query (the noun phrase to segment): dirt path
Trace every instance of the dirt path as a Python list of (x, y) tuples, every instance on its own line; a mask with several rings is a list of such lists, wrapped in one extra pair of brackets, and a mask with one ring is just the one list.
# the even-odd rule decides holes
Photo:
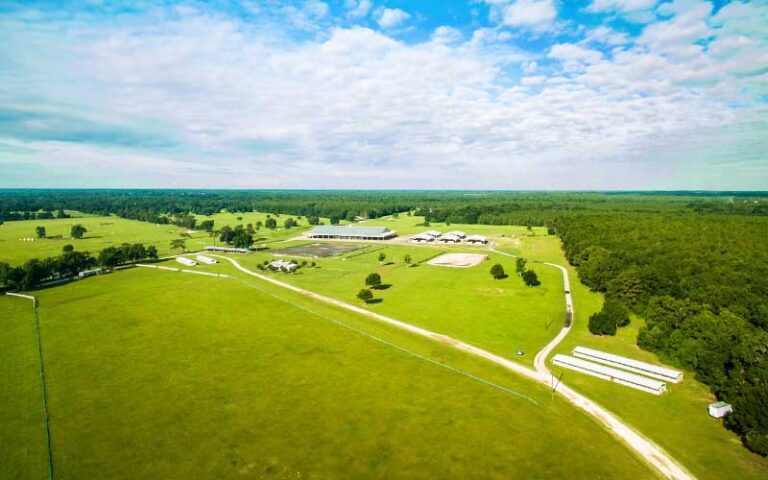
[[(545, 363), (548, 354), (570, 330), (570, 326), (565, 328), (536, 356), (536, 369), (531, 369), (510, 360), (451, 337), (434, 332), (328, 297), (309, 291), (252, 271), (240, 265), (235, 259), (217, 255), (208, 255), (229, 261), (237, 269), (249, 275), (316, 300), (348, 310), (430, 339), (449, 345), (457, 349), (485, 359), (523, 376), (549, 386), (552, 377)], [(691, 480), (695, 478), (658, 446), (635, 431), (611, 413), (596, 403), (561, 383), (556, 392), (592, 416), (643, 458), (664, 477), (676, 480)], [(563, 270), (567, 293), (569, 290), (567, 272), (563, 267), (553, 264), (547, 264)], [(569, 293), (566, 301), (571, 302)]]

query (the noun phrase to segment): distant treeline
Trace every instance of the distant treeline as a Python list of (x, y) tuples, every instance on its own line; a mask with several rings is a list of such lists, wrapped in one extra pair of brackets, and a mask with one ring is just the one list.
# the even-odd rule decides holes
[(0, 262), (0, 286), (4, 285), (7, 287), (25, 290), (36, 288), (49, 281), (73, 277), (79, 272), (98, 266), (109, 268), (128, 263), (144, 260), (153, 260), (158, 258), (158, 253), (156, 247), (139, 244), (124, 244), (119, 247), (108, 247), (102, 250), (94, 257), (88, 252), (75, 251), (72, 245), (65, 245), (60, 256), (38, 259), (30, 259), (20, 266), (15, 267), (8, 264)]
[(573, 213), (632, 212), (661, 213), (666, 212), (768, 215), (768, 201), (760, 194), (671, 192), (635, 193), (496, 192), (420, 191), (302, 191), (160, 190), (1, 190), (0, 195), (0, 221), (59, 217), (67, 209), (95, 215), (117, 215), (124, 218), (162, 224), (172, 223), (187, 228), (194, 228), (194, 218), (188, 214), (210, 215), (221, 211), (282, 213), (299, 216), (330, 218), (336, 220), (353, 220), (357, 217), (372, 218), (415, 210), (432, 220), (464, 223), (545, 225), (564, 215)]

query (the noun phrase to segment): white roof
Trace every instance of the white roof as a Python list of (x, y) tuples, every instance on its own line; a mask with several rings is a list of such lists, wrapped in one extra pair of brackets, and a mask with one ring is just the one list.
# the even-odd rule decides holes
[(679, 371), (655, 365), (625, 357), (584, 347), (578, 346), (572, 351), (575, 356), (614, 367), (620, 368), (637, 373), (655, 378), (676, 382), (682, 381), (683, 373)]
[(198, 264), (195, 261), (185, 257), (179, 256), (180, 257), (176, 257), (176, 261), (183, 264), (189, 266), (193, 266)]
[(438, 240), (443, 241), (457, 241), (462, 240), (460, 239), (462, 238), (457, 235), (450, 233), (448, 233), (441, 236), (440, 236)]
[(278, 268), (283, 267), (291, 268), (297, 266), (297, 264), (293, 262), (287, 261), (280, 259), (281, 260), (276, 260), (271, 262), (270, 265), (271, 265)]
[(464, 232), (460, 231), (449, 231), (451, 232), (447, 232), (444, 236), (449, 235), (453, 235), (461, 237), (465, 237), (466, 235)]
[(441, 232), (434, 230), (429, 230), (425, 232), (423, 232), (423, 234), (428, 235), (434, 237), (440, 236), (441, 234)]
[(472, 236), (468, 236), (466, 240), (469, 241), (480, 241), (484, 242), (487, 241), (487, 237), (480, 235), (470, 235)]
[(410, 237), (411, 240), (425, 240), (430, 241), (428, 240), (433, 240), (433, 236), (432, 236), (427, 233), (423, 233)]
[(209, 257), (202, 255), (197, 255), (195, 260), (208, 264), (214, 264), (218, 263), (218, 261), (210, 257)]
[(566, 355), (558, 354), (553, 357), (552, 362), (559, 365), (582, 371), (604, 379), (627, 385), (635, 388), (639, 388), (654, 393), (662, 393), (666, 388), (666, 384), (663, 382), (625, 371), (581, 359), (568, 356)]

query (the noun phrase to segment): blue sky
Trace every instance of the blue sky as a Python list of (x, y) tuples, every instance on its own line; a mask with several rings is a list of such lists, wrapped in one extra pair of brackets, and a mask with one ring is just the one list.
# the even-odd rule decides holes
[(469, 0), (415, 1), (393, 0), (276, 0), (201, 2), (0, 2), (0, 187), (395, 188), (480, 189), (768, 189), (768, 2), (672, 0)]

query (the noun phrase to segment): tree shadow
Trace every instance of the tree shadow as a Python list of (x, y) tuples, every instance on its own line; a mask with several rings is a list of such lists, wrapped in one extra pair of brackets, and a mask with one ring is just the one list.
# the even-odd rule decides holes
[(373, 287), (373, 289), (378, 290), (386, 290), (392, 287), (392, 284), (382, 284), (376, 287)]
[(502, 275), (493, 277), (495, 278), (493, 279), (500, 280), (501, 280), (509, 278), (509, 276), (508, 274), (504, 274)]
[(366, 304), (377, 304), (383, 302), (383, 299), (379, 298), (375, 298), (366, 302)]

